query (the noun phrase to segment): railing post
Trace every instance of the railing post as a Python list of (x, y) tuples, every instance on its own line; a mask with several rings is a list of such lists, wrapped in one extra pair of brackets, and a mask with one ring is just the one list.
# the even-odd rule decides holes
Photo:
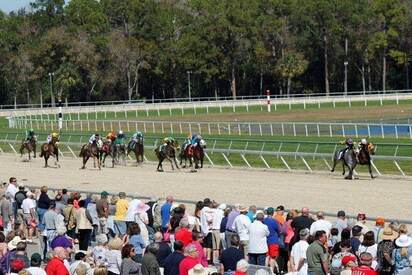
[(238, 123), (238, 134), (241, 135), (241, 130), (240, 123)]
[(260, 157), (262, 161), (269, 170), (271, 168), (267, 162), (264, 158), (263, 155), (260, 155)]
[(332, 129), (332, 125), (330, 123), (329, 125), (329, 129), (330, 137), (333, 137)]
[(319, 138), (320, 136), (320, 128), (319, 123), (315, 124), (317, 125), (317, 134)]
[(261, 137), (263, 135), (262, 131), (262, 127), (261, 123), (259, 123), (259, 127), (260, 135)]
[(173, 135), (174, 134), (173, 125), (171, 121), (170, 126), (171, 134)]
[(228, 124), (228, 133), (230, 136), (231, 132), (231, 126), (229, 122)]
[(370, 125), (368, 124), (367, 123), (368, 137), (371, 137)]
[(342, 136), (345, 137), (346, 137), (345, 132), (344, 124), (342, 122), (341, 126), (342, 130)]
[(208, 129), (208, 134), (211, 135), (211, 130), (210, 123), (207, 123)]
[(296, 138), (296, 126), (294, 122), (293, 124), (293, 133)]
[(246, 164), (249, 168), (253, 168), (252, 167), (243, 154), (240, 154), (241, 157)]
[[(220, 125), (221, 124), (217, 123), (218, 133), (218, 135), (221, 135)], [(411, 138), (412, 138), (412, 137), (411, 136)]]
[(358, 137), (358, 129), (357, 124), (354, 125), (355, 129), (355, 136)]
[(291, 171), (291, 168), (290, 167), (283, 157), (281, 155), (279, 156), (282, 161), (289, 171)]
[(281, 126), (282, 136), (285, 136), (284, 124), (282, 121)]
[(384, 137), (384, 128), (382, 123), (381, 125), (381, 135), (383, 139)]
[(153, 120), (152, 125), (153, 133), (156, 133), (155, 124)]
[(183, 134), (182, 125), (181, 121), (179, 124), (180, 135), (181, 134)]
[(204, 154), (206, 158), (207, 158), (209, 162), (212, 166), (213, 168), (214, 164), (213, 162), (207, 153), (205, 152)]
[(306, 122), (304, 125), (305, 129), (305, 134), (307, 138), (308, 136), (308, 128)]
[(202, 132), (200, 123), (197, 123), (198, 127), (198, 132), (201, 136)]

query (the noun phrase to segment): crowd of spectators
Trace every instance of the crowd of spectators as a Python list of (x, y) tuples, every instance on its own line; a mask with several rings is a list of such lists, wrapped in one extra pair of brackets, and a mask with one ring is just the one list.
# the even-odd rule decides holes
[(208, 198), (198, 202), (193, 211), (186, 204), (177, 204), (170, 195), (163, 202), (154, 197), (147, 202), (137, 199), (129, 199), (124, 191), (115, 196), (103, 191), (99, 196), (88, 194), (84, 197), (78, 192), (69, 192), (64, 189), (52, 194), (45, 185), (38, 190), (31, 190), (19, 184), (13, 176), (0, 190), (0, 274), (65, 275), (105, 275), (133, 274), (154, 275), (162, 274), (171, 275), (214, 274), (234, 275), (255, 274), (278, 274), (307, 275), (412, 274), (412, 239), (408, 234), (408, 227), (395, 221), (386, 222), (381, 216), (372, 224), (367, 224), (365, 213), (359, 213), (356, 220), (348, 219), (344, 211), (339, 211), (336, 218), (327, 220), (322, 212), (311, 215), (308, 208), (286, 210), (282, 205), (258, 210), (256, 206), (247, 207), (239, 204), (232, 206), (216, 202)]

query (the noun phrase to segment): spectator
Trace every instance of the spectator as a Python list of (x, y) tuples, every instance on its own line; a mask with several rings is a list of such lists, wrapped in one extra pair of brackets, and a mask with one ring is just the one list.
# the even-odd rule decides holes
[(240, 206), (239, 204), (235, 204), (235, 206), (228, 215), (228, 219), (227, 219), (225, 235), (226, 245), (227, 247), (231, 247), (230, 246), (231, 235), (236, 234), (237, 234), (234, 228), (234, 221), (236, 217), (240, 214), (239, 210)]
[[(331, 256), (340, 252), (341, 252), (340, 243), (348, 239), (351, 244), (351, 232), (349, 228), (346, 228), (341, 232), (340, 241), (337, 242), (332, 249), (331, 254)], [(351, 247), (351, 251), (353, 250)], [(353, 251), (352, 254), (354, 254)]]
[(116, 275), (120, 274), (120, 271), (122, 259), (121, 250), (123, 245), (123, 241), (120, 238), (116, 237), (109, 242), (108, 246), (109, 250), (106, 252), (105, 256), (109, 275)]
[(363, 229), (361, 231), (362, 235), (366, 234), (369, 230), (367, 226), (366, 225), (366, 217), (365, 213), (358, 213), (357, 217), (357, 221), (355, 225), (359, 226)]
[(342, 258), (342, 263), (343, 269), (340, 273), (340, 275), (352, 275), (352, 268), (356, 267), (357, 265), (357, 260), (356, 256), (346, 256)]
[(284, 225), (285, 234), (285, 246), (287, 246), (288, 251), (291, 251), (293, 243), (294, 235), (295, 235), (293, 227), (291, 226), (291, 222), (292, 224), (294, 218), (298, 216), (297, 210), (293, 209), (289, 211), (286, 217), (286, 221)]
[(106, 266), (99, 266), (95, 268), (94, 271), (93, 275), (107, 275), (109, 274), (108, 270)]
[(378, 243), (382, 240), (380, 238), (385, 226), (385, 221), (383, 217), (377, 217), (375, 222), (375, 226), (372, 230), (374, 234), (375, 238), (375, 243), (379, 244)]
[(65, 206), (66, 205), (67, 205), (69, 197), (68, 192), (68, 190), (64, 188), (62, 190), (62, 200)]
[(68, 269), (66, 267), (64, 263), (64, 260), (68, 259), (68, 253), (65, 248), (60, 247), (56, 247), (53, 251), (53, 257), (47, 264), (45, 270), (47, 274), (48, 275), (69, 275)]
[(91, 266), (86, 261), (86, 254), (82, 252), (78, 252), (75, 254), (74, 261), (70, 265), (69, 271), (71, 275), (75, 275), (78, 274), (78, 269), (80, 266), (81, 273), (89, 274), (89, 275), (93, 274), (93, 272)]
[(79, 201), (79, 209), (76, 210), (76, 227), (78, 231), (79, 241), (79, 249), (85, 251), (87, 251), (91, 238), (92, 228), (93, 230), (92, 221), (93, 223), (92, 218), (89, 212), (85, 207), (85, 202), (86, 201), (83, 200)]
[(238, 262), (236, 266), (236, 273), (235, 271), (234, 275), (245, 275), (249, 274), (247, 273), (249, 266), (248, 262), (245, 260), (243, 259), (239, 261)]
[(221, 270), (225, 272), (231, 272), (236, 271), (236, 266), (237, 262), (243, 259), (244, 259), (244, 255), (243, 250), (239, 249), (239, 246), (240, 240), (238, 235), (235, 234), (231, 236), (231, 247), (228, 248), (222, 251), (220, 259)]
[(285, 210), (284, 206), (280, 205), (276, 207), (276, 213), (274, 217), (276, 221), (277, 220), (279, 224), (279, 225), (283, 226), (285, 224), (286, 220), (284, 215), (285, 211)]
[(200, 217), (201, 231), (204, 235), (203, 246), (206, 250), (206, 257), (208, 262), (211, 263), (211, 255), (213, 246), (212, 225), (215, 213), (215, 211), (211, 208), (212, 206), (212, 202), (209, 198), (205, 198), (203, 203), (203, 207), (200, 213)]
[(142, 275), (161, 275), (159, 265), (156, 258), (156, 255), (159, 249), (159, 248), (158, 244), (154, 243), (148, 246), (142, 260), (142, 264), (141, 269)]
[(22, 271), (24, 270), (25, 266), (25, 264), (23, 260), (21, 259), (16, 259), (12, 261), (11, 260), (10, 267), (10, 273), (7, 274), (13, 275), (17, 275)]
[(364, 252), (360, 254), (359, 261), (359, 266), (352, 268), (352, 274), (356, 274), (373, 275), (377, 275), (378, 273), (371, 267), (373, 259), (372, 255), (368, 252)]
[(393, 274), (392, 254), (395, 248), (394, 240), (398, 237), (398, 233), (392, 230), (389, 226), (384, 228), (380, 235), (379, 239), (382, 241), (378, 244), (377, 251), (377, 259), (379, 266), (379, 271), (380, 275), (389, 275)]
[(350, 240), (351, 244), (352, 253), (356, 255), (359, 247), (361, 243), (360, 239), (362, 235), (362, 227), (355, 225), (352, 229), (352, 236)]
[(269, 230), (269, 234), (267, 237), (269, 264), (271, 270), (277, 269), (277, 272), (280, 272), (279, 268), (276, 261), (280, 254), (280, 237), (279, 239), (280, 233), (280, 226), (278, 222), (273, 217), (275, 210), (274, 208), (270, 207), (266, 210), (267, 216), (263, 222), (268, 228)]
[[(224, 214), (223, 210), (221, 206), (215, 202), (212, 203), (212, 208), (214, 212), (213, 217), (211, 228), (212, 228), (212, 246), (213, 252), (212, 256), (214, 265), (215, 264), (219, 264), (219, 258), (221, 246), (220, 225), (223, 218)], [(225, 205), (221, 205), (225, 207), (227, 206)]]
[(367, 252), (371, 254), (373, 259), (372, 264), (372, 268), (375, 269), (377, 268), (377, 246), (378, 246), (375, 242), (375, 237), (373, 231), (368, 231), (364, 236), (363, 241), (359, 247), (357, 252), (359, 256), (362, 252)]
[(347, 228), (348, 228), (348, 223), (346, 218), (346, 214), (345, 211), (341, 210), (337, 212), (337, 219), (333, 227), (337, 228), (339, 232), (338, 236), (340, 236), (342, 231)]
[(246, 215), (247, 215), (247, 216), (250, 220), (250, 222), (253, 222), (255, 218), (257, 210), (257, 209), (256, 205), (252, 205), (248, 207), (250, 208), (249, 209)]
[(13, 215), (16, 220), (17, 212), (17, 205), (15, 200), (15, 196), (18, 191), (19, 191), (18, 188), (17, 180), (14, 176), (9, 179), (9, 183), (7, 187), (5, 192), (5, 196), (9, 198), (11, 202), (12, 205)]
[(96, 240), (97, 244), (92, 250), (92, 255), (95, 261), (97, 266), (103, 265), (104, 264), (106, 260), (105, 256), (108, 251), (108, 246), (107, 248), (108, 240), (107, 235), (103, 234), (100, 234), (96, 236)]
[(182, 275), (188, 275), (189, 270), (193, 268), (196, 265), (200, 263), (198, 252), (197, 248), (193, 245), (191, 244), (186, 247), (185, 248), (185, 258), (180, 262), (179, 267), (179, 274)]
[(331, 228), (330, 233), (330, 238), (328, 240), (328, 250), (331, 251), (335, 245), (339, 242), (340, 237), (338, 236), (339, 232), (340, 231), (336, 228)]
[(164, 267), (165, 261), (165, 260), (172, 252), (170, 247), (169, 244), (163, 241), (163, 236), (161, 232), (156, 232), (154, 235), (154, 242), (158, 244), (159, 245), (159, 249), (156, 255), (156, 257), (160, 267)]
[(51, 241), (50, 246), (53, 249), (57, 247), (70, 248), (70, 250), (73, 246), (73, 240), (69, 237), (66, 234), (67, 230), (66, 227), (59, 225), (56, 229), (57, 236)]
[(301, 209), (301, 215), (294, 218), (293, 217), (293, 222), (292, 220), (291, 225), (294, 230), (295, 241), (297, 241), (297, 239), (299, 236), (299, 234), (300, 230), (305, 229), (305, 228), (310, 229), (311, 226), (313, 222), (314, 222), (312, 218), (309, 217), (309, 209), (305, 207)]
[(8, 234), (12, 229), (12, 225), (14, 222), (14, 217), (12, 204), (11, 199), (8, 194), (2, 197), (0, 203), (0, 214), (3, 219), (3, 229), (5, 234)]
[(141, 201), (137, 205), (135, 217), (135, 222), (139, 225), (140, 229), (140, 233), (145, 244), (145, 246), (149, 245), (149, 233), (147, 228), (147, 224), (149, 223), (147, 211), (148, 211), (150, 207), (146, 204)]
[(35, 253), (31, 255), (30, 266), (31, 267), (27, 268), (27, 271), (29, 271), (31, 275), (46, 275), (45, 269), (41, 268), (42, 260), (41, 256), (39, 253)]
[(15, 195), (15, 200), (16, 204), (15, 205), (17, 209), (17, 219), (21, 222), (25, 221), (24, 220), (21, 206), (23, 201), (27, 197), (25, 189), (23, 185), (18, 186), (18, 190)]
[(126, 229), (127, 229), (125, 220), (125, 216), (128, 209), (128, 201), (124, 198), (126, 198), (126, 193), (124, 192), (120, 192), (119, 194), (119, 198), (116, 203), (116, 211), (114, 219), (115, 234), (122, 238), (126, 233)]
[(67, 201), (67, 205), (63, 211), (64, 218), (65, 224), (67, 228), (67, 235), (74, 239), (76, 238), (76, 223), (77, 225), (76, 218), (76, 210), (74, 207), (72, 198), (69, 198)]
[(315, 241), (308, 247), (306, 255), (308, 264), (308, 275), (321, 275), (329, 273), (328, 256), (327, 250), (325, 247), (327, 240), (327, 236), (325, 231), (317, 231), (315, 234)]
[(331, 275), (339, 275), (343, 269), (342, 263), (342, 259), (347, 256), (357, 257), (355, 255), (351, 253), (350, 240), (346, 239), (346, 240), (341, 241), (339, 246), (341, 251), (333, 255), (331, 262), (331, 267), (330, 271)]
[(179, 275), (179, 267), (180, 263), (184, 258), (184, 253), (183, 255), (184, 247), (183, 242), (176, 240), (173, 244), (173, 248), (174, 252), (173, 252), (168, 256), (167, 257), (164, 262), (164, 275)]
[(34, 231), (38, 225), (36, 209), (37, 208), (34, 193), (31, 192), (27, 192), (27, 197), (23, 200), (21, 205), (25, 224), (27, 226), (28, 232), (28, 237), (27, 242), (31, 243), (32, 241)]
[(234, 229), (234, 230), (238, 235), (240, 239), (240, 247), (244, 252), (245, 257), (248, 253), (249, 241), (249, 227), (251, 224), (250, 220), (247, 216), (247, 208), (243, 206), (239, 206), (239, 213), (234, 220), (232, 228)]
[(96, 201), (96, 209), (99, 221), (99, 224), (100, 234), (107, 234), (108, 232), (107, 225), (107, 221), (109, 214), (109, 208), (108, 197), (109, 193), (105, 191), (104, 190), (101, 194), (101, 198), (100, 199)]
[(187, 219), (186, 218), (182, 218), (179, 223), (179, 227), (175, 232), (175, 240), (178, 240), (182, 242), (184, 246), (185, 247), (191, 243), (192, 241), (192, 233), (189, 229), (189, 224)]
[(406, 269), (411, 265), (411, 261), (410, 258), (412, 255), (412, 238), (406, 235), (407, 234), (402, 234), (396, 239), (395, 243), (397, 247), (397, 248), (393, 250), (392, 255), (392, 260), (394, 264), (395, 274), (399, 274), (402, 271)]
[(170, 219), (171, 208), (174, 200), (172, 196), (169, 195), (168, 197), (167, 195), (166, 202), (162, 205), (161, 210), (161, 228), (163, 232), (166, 232), (168, 228), (168, 224)]
[[(160, 229), (161, 220), (160, 215), (160, 207), (158, 203), (159, 201), (158, 197), (152, 196), (147, 204), (149, 207), (148, 211), (147, 209), (148, 221), (148, 226), (150, 226), (155, 231)], [(159, 219), (160, 217), (160, 221)]]
[(263, 212), (258, 212), (254, 222), (250, 224), (248, 229), (250, 236), (249, 241), (248, 257), (249, 255), (249, 263), (255, 265), (265, 266), (266, 255), (268, 251), (267, 238), (270, 233), (267, 225), (263, 224), (264, 216)]
[(40, 191), (41, 191), (40, 195), (37, 201), (37, 205), (38, 209), (37, 209), (39, 220), (39, 229), (42, 230), (45, 228), (44, 220), (43, 217), (50, 207), (50, 203), (52, 202), (47, 193), (48, 192), (48, 188), (46, 186), (42, 186)]
[(199, 263), (200, 263), (206, 267), (208, 266), (208, 262), (204, 252), (203, 245), (204, 236), (202, 233), (194, 231), (192, 234), (193, 242), (189, 245), (193, 245), (198, 251), (198, 257)]
[(63, 201), (61, 192), (59, 190), (57, 195), (56, 195), (54, 200), (56, 204), (56, 208), (58, 209), (60, 213), (62, 213), (64, 208), (65, 208), (65, 205)]
[(30, 262), (27, 256), (26, 257), (27, 251), (26, 253), (27, 246), (26, 242), (23, 240), (21, 240), (19, 236), (17, 236), (13, 238), (13, 239), (8, 245), (9, 250), (11, 251), (9, 255), (9, 262), (13, 262), (15, 260), (22, 260), (24, 263), (24, 267), (27, 268), (30, 266)]
[(191, 270), (189, 270), (188, 274), (191, 275), (208, 275), (209, 273), (205, 268), (203, 265), (199, 264), (195, 265)]
[(130, 244), (126, 244), (122, 249), (121, 253), (122, 257), (121, 270), (120, 268), (121, 274), (139, 274), (140, 270), (140, 267), (138, 263), (133, 260), (133, 258), (135, 255), (135, 248)]
[(128, 234), (126, 237), (125, 243), (129, 243), (134, 246), (135, 252), (135, 254), (132, 259), (139, 263), (141, 263), (145, 246), (145, 244), (140, 234), (140, 226), (136, 223), (131, 223), (128, 229)]
[(318, 212), (316, 216), (317, 218), (317, 220), (312, 223), (310, 227), (310, 235), (314, 236), (317, 231), (321, 231), (321, 230), (325, 231), (328, 237), (330, 236), (330, 232), (332, 228), (332, 224), (328, 221), (324, 219), (324, 215), (323, 212)]
[(228, 206), (227, 208), (225, 204), (224, 206), (225, 208), (223, 214), (223, 215), (220, 226), (220, 233), (222, 248), (224, 249), (228, 248), (226, 241), (226, 237), (225, 235), (228, 218), (228, 216), (231, 210)]
[[(47, 251), (50, 246), (51, 241), (57, 236), (57, 231), (56, 231), (58, 220), (58, 215), (55, 202), (53, 201), (48, 202), (49, 208), (44, 214), (43, 217), (43, 222), (45, 229), (45, 234), (43, 235), (44, 245), (43, 256), (45, 259)], [(39, 207), (37, 211), (40, 211)]]
[(92, 219), (91, 223), (92, 225), (91, 240), (94, 241), (95, 241), (96, 236), (98, 233), (99, 220), (97, 212), (96, 204), (97, 198), (96, 196), (91, 196), (91, 199), (87, 205), (86, 208), (90, 215)]
[(292, 272), (296, 272), (297, 274), (298, 275), (306, 275), (308, 272), (308, 267), (306, 259), (306, 252), (309, 246), (307, 240), (309, 236), (309, 230), (305, 228), (306, 229), (303, 229), (299, 232), (300, 240), (296, 243), (293, 245), (291, 253), (290, 260)]

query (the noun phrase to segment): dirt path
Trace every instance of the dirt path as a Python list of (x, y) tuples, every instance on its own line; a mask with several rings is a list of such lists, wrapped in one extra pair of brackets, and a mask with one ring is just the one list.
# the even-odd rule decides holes
[[(399, 179), (379, 178), (372, 180), (365, 176), (355, 181), (345, 181), (337, 174), (333, 175), (325, 174), (295, 174), (282, 172), (264, 171), (241, 169), (205, 168), (197, 173), (191, 173), (187, 170), (159, 173), (155, 172), (155, 165), (149, 164), (139, 167), (127, 167), (105, 168), (100, 171), (92, 168), (92, 163), (88, 163), (88, 170), (79, 170), (81, 160), (77, 159), (66, 158), (61, 161), (62, 168), (42, 168), (43, 162), (39, 159), (29, 162), (22, 162), (18, 157), (2, 154), (0, 158), (0, 176), (2, 181), (11, 176), (16, 176), (24, 184), (37, 186), (46, 185), (56, 188), (66, 188), (99, 192), (103, 190), (114, 192), (124, 191), (141, 195), (156, 195), (162, 197), (171, 194), (180, 199), (197, 200), (209, 197), (219, 202), (253, 204), (260, 206), (265, 206), (282, 204), (289, 208), (299, 208), (303, 206), (307, 206), (314, 210), (321, 209), (325, 211), (332, 212), (343, 209), (352, 214), (363, 211), (370, 216), (382, 215), (386, 217), (393, 217), (406, 219), (411, 218), (412, 210), (410, 206), (410, 192), (412, 184), (411, 179)], [(170, 171), (170, 166), (165, 164), (166, 171)]]

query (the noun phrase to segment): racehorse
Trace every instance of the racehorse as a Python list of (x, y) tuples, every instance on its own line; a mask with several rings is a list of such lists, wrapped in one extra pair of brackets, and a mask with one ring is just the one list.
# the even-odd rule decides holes
[[(128, 155), (132, 152), (134, 152), (136, 160), (136, 161), (138, 164), (143, 162), (144, 160), (144, 142), (143, 137), (140, 137), (135, 140), (137, 141), (132, 140), (128, 143), (127, 150), (127, 155)], [(134, 142), (134, 147), (133, 145)]]
[[(204, 152), (204, 148), (206, 147), (206, 143), (203, 138), (198, 142), (198, 146), (193, 146), (192, 144), (188, 144), (187, 146), (182, 145), (180, 156), (179, 154), (180, 160), (180, 164), (181, 166), (184, 159), (185, 163), (183, 167), (186, 167), (186, 163), (188, 159), (189, 161), (189, 167), (192, 167), (192, 162), (196, 163), (195, 164), (195, 169), (203, 168)], [(200, 163), (200, 168), (199, 165), (199, 161)]]
[(159, 172), (163, 172), (162, 162), (166, 159), (170, 160), (171, 165), (173, 171), (174, 170), (173, 161), (174, 161), (176, 168), (179, 169), (176, 158), (176, 152), (179, 148), (178, 143), (175, 141), (170, 143), (161, 145), (159, 146), (155, 149), (155, 153), (159, 161), (157, 168), (158, 173)]
[(86, 144), (82, 146), (79, 156), (83, 158), (83, 165), (80, 169), (85, 169), (85, 166), (89, 158), (92, 157), (94, 162), (94, 167), (96, 167), (96, 162), (97, 160), (97, 165), (99, 169), (101, 169), (100, 156), (100, 148), (102, 148), (103, 144), (102, 140), (98, 140), (96, 144), (96, 141), (91, 144)]
[(112, 158), (112, 168), (113, 168), (115, 164), (114, 147), (111, 141), (108, 140), (104, 142), (103, 141), (103, 145), (100, 151), (99, 157), (100, 159), (100, 163), (101, 163), (104, 168), (105, 166), (105, 160), (108, 155)]
[(366, 145), (361, 145), (359, 150), (350, 149), (345, 151), (343, 156), (342, 156), (341, 150), (335, 151), (333, 159), (333, 166), (330, 172), (334, 172), (336, 166), (339, 161), (342, 161), (342, 165), (343, 171), (342, 175), (345, 175), (345, 165), (349, 170), (349, 174), (344, 178), (352, 180), (353, 178), (353, 171), (357, 164), (364, 165), (368, 165), (369, 172), (372, 179), (374, 178), (372, 171), (371, 164), (371, 158), (370, 156), (375, 154), (375, 146), (371, 143), (368, 142)]
[(48, 167), (48, 160), (50, 157), (51, 156), (55, 158), (55, 164), (58, 168), (59, 167), (61, 166), (57, 163), (59, 162), (58, 140), (59, 142), (58, 138), (54, 137), (52, 137), (52, 140), (48, 143), (46, 143), (42, 144), (41, 149), (40, 157), (44, 157), (45, 161), (45, 168)]
[(31, 140), (23, 140), (20, 148), (21, 158), (23, 155), (23, 153), (25, 149), (27, 150), (29, 158), (29, 161), (31, 158), (31, 154), (29, 153), (33, 152), (34, 154), (34, 156), (32, 157), (36, 158), (36, 147), (37, 137), (35, 136), (33, 136), (29, 139)]
[(127, 154), (126, 150), (127, 150), (125, 145), (123, 144), (115, 144), (111, 147), (113, 147), (113, 154), (115, 161), (116, 164), (119, 164), (126, 165), (126, 154)]

